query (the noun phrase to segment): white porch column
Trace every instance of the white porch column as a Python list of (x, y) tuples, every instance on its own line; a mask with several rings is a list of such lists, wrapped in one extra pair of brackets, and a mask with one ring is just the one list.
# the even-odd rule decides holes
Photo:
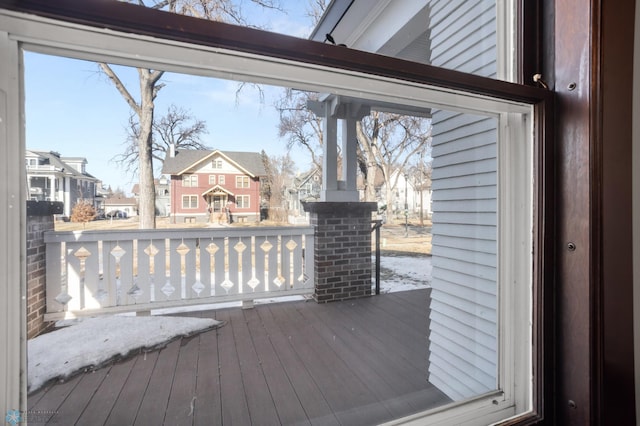
[[(336, 202), (356, 202), (360, 200), (357, 189), (357, 134), (356, 127), (357, 121), (370, 113), (370, 107), (357, 102), (353, 102), (334, 95), (325, 95), (317, 102), (309, 102), (307, 107), (317, 115), (324, 118), (323, 126), (323, 168), (322, 179), (323, 183), (319, 201)], [(341, 147), (342, 160), (341, 179), (338, 179), (338, 172), (337, 161), (338, 157), (337, 146), (337, 135), (338, 119), (342, 120)]]
[(343, 157), (342, 168), (342, 175), (345, 182), (345, 186), (344, 190), (349, 193), (355, 193), (355, 199), (352, 201), (358, 201), (357, 184), (357, 144), (358, 146), (356, 127), (357, 120), (361, 119), (360, 112), (360, 107), (353, 104), (346, 104), (346, 118), (343, 122), (342, 131), (342, 153)]
[(321, 201), (330, 201), (338, 190), (337, 173), (337, 120), (332, 110), (332, 102), (328, 101), (323, 103), (322, 115), (325, 119), (323, 123), (323, 167), (322, 180)]
[[(47, 177), (48, 183), (48, 193), (49, 201), (56, 201), (55, 186), (55, 182), (56, 178), (55, 175), (50, 175)], [(45, 196), (45, 201), (46, 199), (46, 194)]]

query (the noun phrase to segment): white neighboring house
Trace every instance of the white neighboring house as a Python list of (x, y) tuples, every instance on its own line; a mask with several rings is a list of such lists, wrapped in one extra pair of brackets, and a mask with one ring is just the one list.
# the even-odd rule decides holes
[(320, 168), (315, 168), (303, 174), (298, 174), (295, 178), (291, 187), (286, 189), (285, 193), (288, 211), (289, 211), (289, 223), (296, 224), (308, 224), (309, 220), (308, 213), (305, 212), (302, 206), (303, 202), (315, 202), (319, 200), (321, 188), (322, 174)]
[[(393, 182), (397, 179), (391, 205), (388, 211), (392, 213), (404, 214), (405, 204), (409, 215), (419, 215), (422, 208), (423, 217), (428, 218), (432, 216), (431, 204), (432, 194), (430, 181), (420, 182), (414, 182), (412, 175), (405, 175), (401, 170), (397, 170), (392, 173), (390, 181)], [(386, 202), (386, 183), (380, 187), (380, 196), (379, 201), (383, 206)]]
[[(171, 207), (171, 203), (170, 188), (171, 190), (170, 176), (162, 175), (158, 178), (154, 179), (155, 193), (156, 191), (155, 202), (155, 212), (156, 216), (166, 217), (170, 215)], [(139, 184), (137, 183), (133, 185), (131, 192), (136, 202), (136, 212), (140, 194)]]
[(27, 150), (25, 156), (29, 199), (36, 201), (63, 201), (63, 217), (70, 217), (72, 209), (78, 202), (83, 201), (91, 203), (94, 207), (98, 207), (96, 197), (99, 180), (86, 171), (87, 159), (82, 157), (62, 157), (59, 153), (52, 151), (48, 152), (42, 151)]
[[(122, 218), (126, 218), (138, 215), (138, 202), (136, 198), (130, 197), (113, 197), (109, 198), (106, 198), (103, 203), (105, 215)], [(120, 214), (116, 214), (117, 211)]]

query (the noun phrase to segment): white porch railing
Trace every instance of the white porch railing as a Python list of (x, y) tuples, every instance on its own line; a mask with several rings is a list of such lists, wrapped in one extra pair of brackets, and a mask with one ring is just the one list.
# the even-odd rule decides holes
[(255, 228), (221, 228), (51, 232), (45, 233), (47, 282), (47, 295), (45, 321), (78, 316), (120, 312), (139, 311), (188, 305), (246, 300), (277, 296), (311, 294), (313, 290), (314, 235), (312, 227), (259, 227)]

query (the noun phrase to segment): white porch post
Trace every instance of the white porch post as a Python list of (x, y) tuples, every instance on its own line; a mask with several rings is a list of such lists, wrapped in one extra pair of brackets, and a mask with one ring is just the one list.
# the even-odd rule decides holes
[[(48, 175), (48, 191), (49, 201), (56, 201), (55, 188), (55, 179), (56, 179), (54, 175), (50, 175), (49, 177)], [(45, 199), (46, 201), (46, 197), (45, 195)]]
[(323, 159), (322, 188), (320, 196), (321, 201), (327, 201), (332, 200), (338, 190), (337, 175), (337, 120), (332, 110), (332, 101), (323, 102), (323, 116), (325, 119), (323, 123), (323, 142), (324, 152)]
[(355, 193), (355, 198), (351, 201), (358, 201), (357, 184), (357, 141), (356, 122), (363, 117), (358, 116), (360, 108), (353, 104), (346, 104), (346, 118), (343, 122), (342, 131), (342, 152), (343, 156), (342, 171), (342, 175), (345, 182), (345, 186), (344, 190), (350, 193)]
[[(356, 125), (358, 120), (370, 113), (370, 107), (359, 103), (346, 100), (334, 95), (326, 95), (317, 102), (309, 102), (307, 107), (317, 115), (324, 118), (323, 129), (323, 144), (324, 148), (322, 181), (323, 185), (320, 196), (320, 202), (356, 202), (360, 200), (357, 189), (357, 136)], [(337, 119), (342, 119), (341, 151), (342, 157), (342, 171), (340, 181), (338, 177), (337, 156)]]

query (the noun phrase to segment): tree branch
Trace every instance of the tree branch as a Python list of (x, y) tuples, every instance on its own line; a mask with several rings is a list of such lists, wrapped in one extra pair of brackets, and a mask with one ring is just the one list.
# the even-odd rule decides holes
[(133, 97), (126, 88), (126, 87), (108, 64), (104, 63), (99, 63), (99, 65), (102, 70), (113, 83), (122, 96), (132, 109), (139, 115), (140, 113), (140, 106), (138, 105)]

